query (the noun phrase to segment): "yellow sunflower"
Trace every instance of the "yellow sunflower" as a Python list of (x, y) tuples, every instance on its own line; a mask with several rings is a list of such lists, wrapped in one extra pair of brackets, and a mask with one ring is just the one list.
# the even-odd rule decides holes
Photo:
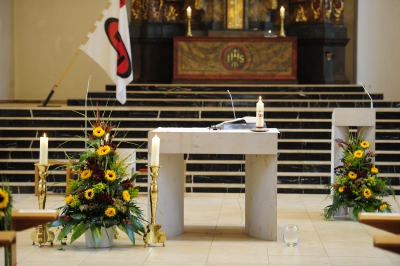
[(382, 211), (386, 209), (387, 207), (387, 205), (385, 204), (383, 204), (379, 206), (379, 210)]
[(348, 175), (350, 179), (352, 179), (353, 180), (357, 178), (357, 174), (352, 171), (350, 171)]
[(354, 157), (357, 158), (362, 158), (363, 154), (363, 151), (359, 150), (358, 150), (354, 152)]
[(8, 207), (9, 201), (9, 194), (5, 191), (0, 188), (0, 209), (4, 209)]
[(97, 151), (98, 155), (102, 156), (107, 155), (110, 151), (111, 150), (109, 146), (107, 145), (103, 146), (101, 146)]
[(123, 198), (125, 201), (129, 201), (130, 199), (130, 195), (128, 190), (124, 190), (122, 193)]
[(74, 197), (73, 198), (72, 194), (69, 194), (65, 199), (66, 204), (70, 204), (72, 201)]
[(85, 198), (89, 200), (93, 199), (95, 194), (93, 189), (87, 189), (85, 192)]
[(340, 189), (338, 189), (340, 193), (343, 193), (344, 191), (344, 186), (340, 187), (338, 188)]
[(105, 177), (108, 181), (112, 181), (116, 179), (116, 173), (112, 170), (107, 170), (105, 174)]
[(92, 171), (89, 169), (85, 170), (81, 173), (81, 178), (83, 179), (87, 179), (91, 177), (92, 175)]
[(109, 217), (114, 217), (116, 215), (116, 211), (115, 208), (111, 207), (108, 207), (105, 211), (105, 215)]
[(105, 132), (102, 127), (97, 127), (93, 129), (93, 135), (99, 138), (103, 136)]
[(366, 188), (366, 190), (365, 188), (363, 194), (365, 198), (367, 198), (371, 197), (372, 193), (370, 189)]
[(378, 172), (378, 168), (374, 167), (372, 167), (370, 171), (372, 172), (370, 173), (377, 174), (378, 174), (379, 170)]
[(370, 143), (369, 142), (364, 140), (364, 141), (361, 142), (361, 147), (365, 149), (369, 147), (370, 145)]

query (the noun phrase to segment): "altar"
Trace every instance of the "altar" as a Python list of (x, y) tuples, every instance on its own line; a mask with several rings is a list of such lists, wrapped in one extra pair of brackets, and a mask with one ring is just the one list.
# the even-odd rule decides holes
[[(277, 138), (279, 131), (273, 127), (265, 132), (253, 132), (249, 130), (211, 130), (207, 128), (158, 128), (148, 133), (148, 145), (152, 148), (152, 138), (157, 135), (160, 139), (160, 145), (159, 164), (161, 168), (159, 172), (158, 183), (157, 223), (162, 225), (162, 229), (168, 237), (178, 236), (184, 232), (184, 154), (245, 154), (245, 231), (248, 236), (271, 241), (277, 241)], [(151, 165), (151, 149), (149, 149), (148, 164)]]
[(197, 81), (203, 83), (240, 83), (242, 84), (251, 82), (254, 83), (297, 83), (297, 42), (296, 38), (290, 37), (281, 38), (249, 37), (212, 37), (174, 37), (174, 66), (173, 71), (174, 83), (184, 83)]

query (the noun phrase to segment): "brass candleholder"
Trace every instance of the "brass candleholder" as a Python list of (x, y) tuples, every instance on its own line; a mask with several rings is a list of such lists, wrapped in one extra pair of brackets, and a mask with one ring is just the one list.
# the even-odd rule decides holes
[(151, 223), (147, 227), (147, 231), (144, 235), (143, 238), (145, 245), (145, 247), (151, 244), (162, 243), (165, 247), (166, 234), (160, 230), (162, 226), (160, 224), (156, 224), (156, 214), (158, 198), (158, 185), (157, 183), (158, 173), (161, 166), (149, 166), (150, 170), (150, 173), (152, 180), (150, 183), (149, 195), (151, 207)]
[(286, 37), (284, 29), (284, 16), (281, 16), (281, 20), (280, 35), (278, 36), (282, 37)]
[[(40, 179), (38, 185), (38, 197), (39, 209), (44, 211), (45, 207), (47, 193), (46, 178), (48, 174), (49, 166), (50, 168), (51, 164), (42, 164), (38, 163), (34, 165), (38, 166)], [(40, 248), (44, 243), (49, 242), (53, 245), (53, 241), (55, 237), (55, 234), (43, 225), (38, 225), (35, 229), (31, 234), (31, 238), (33, 242), (33, 245), (35, 245), (35, 242), (38, 242)]]
[(188, 20), (188, 24), (186, 36), (188, 37), (192, 37), (191, 28), (191, 16), (187, 16)]

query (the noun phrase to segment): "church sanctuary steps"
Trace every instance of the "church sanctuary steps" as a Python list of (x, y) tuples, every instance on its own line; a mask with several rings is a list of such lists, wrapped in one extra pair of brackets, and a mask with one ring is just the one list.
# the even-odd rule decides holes
[[(125, 140), (143, 145), (138, 148), (136, 170), (145, 169), (147, 162), (147, 132), (158, 127), (208, 127), (234, 118), (232, 105), (228, 89), (232, 96), (236, 117), (255, 116), (255, 103), (261, 95), (265, 104), (265, 121), (269, 127), (276, 127), (281, 132), (278, 137), (278, 192), (287, 193), (326, 193), (325, 186), (330, 180), (331, 120), (333, 108), (370, 108), (371, 100), (360, 85), (271, 85), (263, 86), (183, 85), (175, 85), (133, 85), (128, 87), (128, 99), (126, 105), (122, 106), (115, 100), (115, 87), (107, 86), (106, 91), (89, 93), (88, 116), (93, 117), (91, 102), (100, 104), (101, 109), (112, 110), (112, 120), (119, 124), (119, 139), (126, 134)], [(49, 137), (49, 158), (56, 160), (66, 160), (64, 151), (71, 155), (81, 153), (84, 149), (84, 143), (75, 136), (84, 136), (85, 126), (85, 118), (73, 111), (85, 113), (84, 99), (69, 99), (66, 105), (59, 107), (39, 107), (35, 104), (29, 105), (14, 105), (0, 104), (0, 174), (2, 178), (8, 179), (14, 190), (23, 193), (34, 193), (34, 164), (39, 156), (39, 137), (46, 133)], [(187, 192), (244, 192), (244, 155), (197, 155), (187, 155), (186, 188)], [(400, 103), (387, 101), (382, 94), (374, 93), (372, 97), (376, 111), (376, 164), (379, 168), (381, 176), (389, 178), (400, 195), (399, 175), (400, 165)], [(55, 192), (65, 192), (65, 171), (60, 168), (53, 171), (47, 178), (48, 183), (55, 185), (48, 189)], [(147, 190), (147, 173), (141, 172), (137, 181), (143, 192)], [(125, 149), (130, 147), (122, 143), (120, 148)]]

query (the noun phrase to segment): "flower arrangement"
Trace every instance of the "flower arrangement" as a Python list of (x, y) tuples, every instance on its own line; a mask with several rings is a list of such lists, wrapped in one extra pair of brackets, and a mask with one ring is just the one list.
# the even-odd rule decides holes
[(101, 227), (108, 228), (114, 226), (118, 227), (121, 231), (127, 234), (133, 244), (135, 243), (134, 233), (141, 235), (145, 232), (143, 224), (144, 220), (142, 211), (137, 205), (135, 200), (138, 196), (138, 187), (132, 186), (137, 174), (130, 176), (128, 174), (126, 161), (131, 155), (123, 159), (118, 151), (118, 145), (112, 142), (118, 132), (110, 123), (109, 116), (105, 121), (104, 114), (101, 117), (99, 108), (97, 106), (97, 122), (92, 122), (84, 115), (89, 122), (93, 129), (92, 133), (85, 140), (87, 144), (87, 149), (80, 155), (79, 159), (75, 160), (69, 157), (69, 167), (73, 169), (78, 174), (78, 178), (71, 181), (68, 185), (70, 194), (65, 197), (65, 205), (60, 207), (61, 211), (59, 220), (53, 222), (48, 226), (60, 228), (57, 238), (63, 245), (68, 235), (71, 234), (71, 243), (81, 236), (85, 231), (90, 230), (95, 246), (98, 246), (101, 236)]
[[(11, 229), (12, 211), (12, 200), (13, 202), (10, 186), (9, 188), (8, 182), (4, 183), (3, 181), (3, 185), (0, 189), (0, 231), (8, 231)], [(5, 265), (11, 265), (11, 250), (9, 246), (5, 246), (4, 248), (5, 252)]]
[(334, 139), (339, 147), (343, 149), (343, 157), (339, 160), (343, 165), (339, 166), (334, 169), (334, 173), (336, 177), (336, 181), (332, 184), (327, 185), (331, 192), (328, 197), (332, 197), (332, 204), (324, 208), (324, 218), (327, 220), (332, 218), (341, 207), (353, 207), (353, 217), (356, 222), (358, 219), (358, 213), (363, 210), (367, 212), (392, 212), (389, 202), (383, 200), (383, 196), (389, 194), (394, 195), (394, 190), (390, 185), (388, 180), (384, 178), (378, 177), (379, 170), (373, 164), (372, 159), (375, 155), (368, 150), (370, 143), (363, 139), (363, 130), (359, 134), (350, 132), (348, 138), (347, 142), (341, 139)]

